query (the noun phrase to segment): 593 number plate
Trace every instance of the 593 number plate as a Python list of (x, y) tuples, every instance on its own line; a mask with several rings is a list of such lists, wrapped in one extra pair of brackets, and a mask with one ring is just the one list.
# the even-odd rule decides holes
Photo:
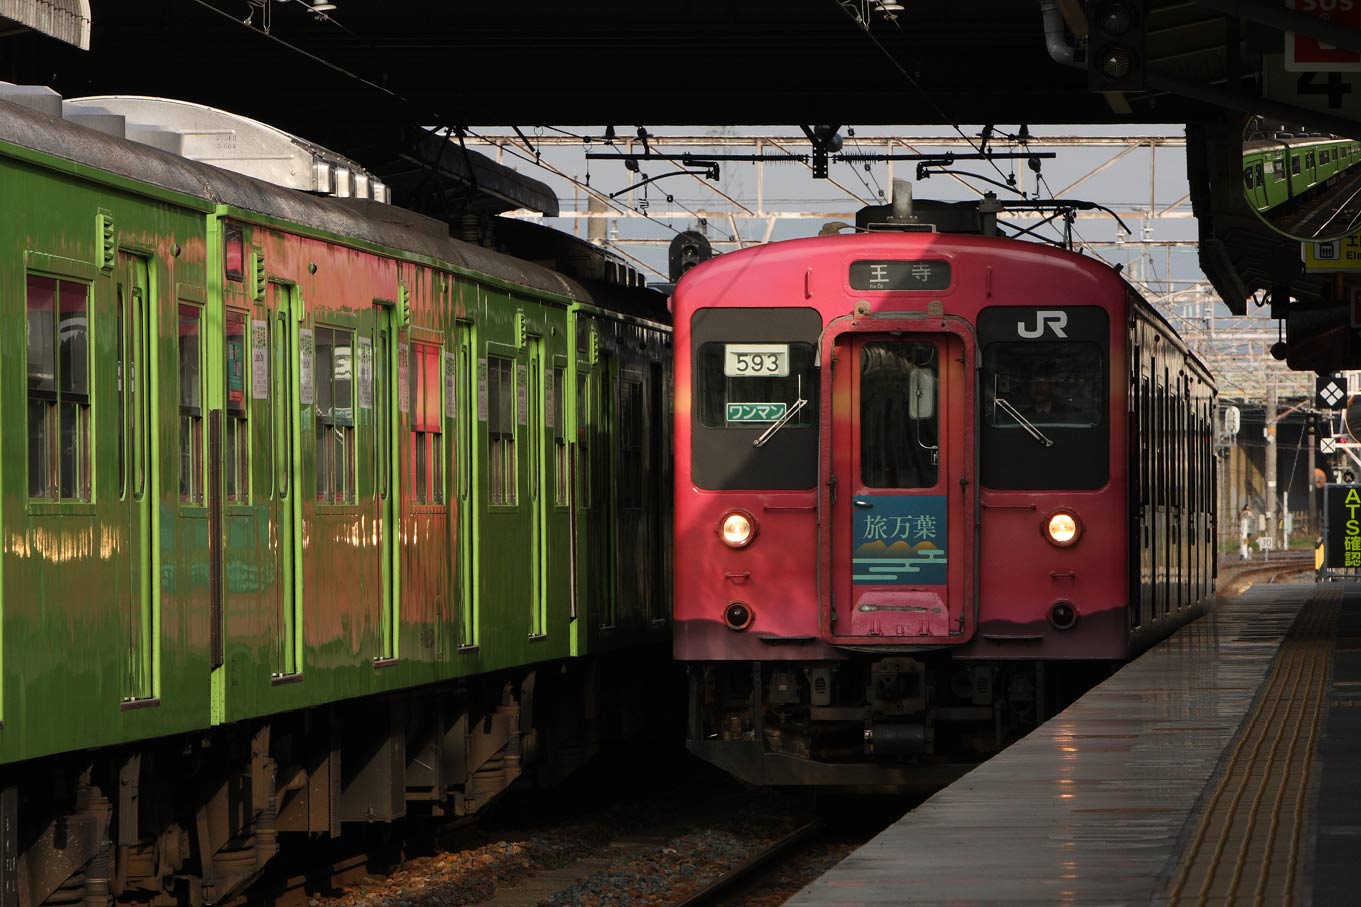
[(724, 373), (726, 377), (787, 377), (789, 373), (789, 344), (725, 344)]

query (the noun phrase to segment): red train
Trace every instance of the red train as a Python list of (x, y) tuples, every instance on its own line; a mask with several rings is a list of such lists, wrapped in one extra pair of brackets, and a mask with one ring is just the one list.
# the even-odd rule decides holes
[(1214, 388), (1211, 377), (1161, 317), (1116, 271), (1092, 259), (1043, 245), (998, 238), (990, 215), (968, 214), (979, 236), (892, 229), (908, 217), (869, 211), (861, 232), (770, 244), (723, 256), (689, 271), (675, 291), (675, 654), (690, 670), (689, 748), (702, 757), (755, 784), (910, 783), (955, 753), (993, 750), (1041, 721), (1076, 688), (1073, 673), (1099, 674), (1174, 630), (1212, 593), (1215, 573)]

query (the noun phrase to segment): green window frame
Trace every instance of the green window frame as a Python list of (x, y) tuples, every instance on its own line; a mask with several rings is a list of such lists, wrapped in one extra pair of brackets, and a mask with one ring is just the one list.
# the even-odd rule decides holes
[(563, 385), (566, 378), (565, 368), (555, 367), (549, 371), (551, 383), (549, 390), (548, 415), (551, 420), (554, 446), (554, 506), (567, 506), (569, 502), (570, 481), (565, 428), (564, 395)]
[(353, 504), (356, 500), (356, 489), (354, 395), (354, 330), (317, 325), (314, 332), (315, 430), (315, 474), (317, 502), (331, 504)]
[(410, 434), (412, 445), (411, 459), (413, 499), (416, 504), (445, 504), (444, 449), (443, 444), (442, 347), (438, 344), (413, 340), (411, 351), (411, 365), (415, 373), (415, 380), (409, 382), (411, 396), (410, 405)]
[(250, 351), (248, 346), (250, 323), (246, 312), (227, 308), (224, 322), (225, 416), (224, 448), (223, 452), (225, 497), (227, 502), (244, 504), (250, 502), (250, 433), (249, 429), (250, 391)]
[(92, 466), (89, 312), (89, 283), (28, 273), (26, 285), (26, 356), (28, 417), (28, 498), (52, 501), (90, 501), (93, 495)]
[(177, 308), (179, 411), (178, 419), (180, 476), (179, 499), (183, 504), (205, 505), (205, 460), (204, 447), (203, 376), (202, 360), (203, 308), (198, 304), (180, 301)]
[(518, 502), (518, 486), (516, 442), (516, 410), (515, 361), (509, 358), (488, 356), (488, 461), (488, 503), (492, 506), (516, 506)]

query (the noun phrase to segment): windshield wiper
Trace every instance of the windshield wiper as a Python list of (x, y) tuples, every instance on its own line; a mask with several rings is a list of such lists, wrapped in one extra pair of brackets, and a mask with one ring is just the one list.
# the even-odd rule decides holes
[(775, 422), (753, 442), (753, 448), (760, 448), (786, 424), (808, 403), (807, 399), (802, 398), (801, 387), (801, 375), (798, 379), (798, 398), (779, 419)]
[(1030, 422), (1008, 401), (1000, 396), (994, 396), (994, 408), (999, 407), (1018, 422), (1034, 439), (1045, 447), (1053, 447), (1053, 442), (1041, 432)]

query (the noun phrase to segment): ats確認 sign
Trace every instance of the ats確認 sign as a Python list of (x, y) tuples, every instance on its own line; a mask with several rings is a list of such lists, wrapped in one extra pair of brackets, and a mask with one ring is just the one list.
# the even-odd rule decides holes
[(1330, 484), (1325, 486), (1325, 565), (1330, 568), (1361, 568), (1361, 486)]

